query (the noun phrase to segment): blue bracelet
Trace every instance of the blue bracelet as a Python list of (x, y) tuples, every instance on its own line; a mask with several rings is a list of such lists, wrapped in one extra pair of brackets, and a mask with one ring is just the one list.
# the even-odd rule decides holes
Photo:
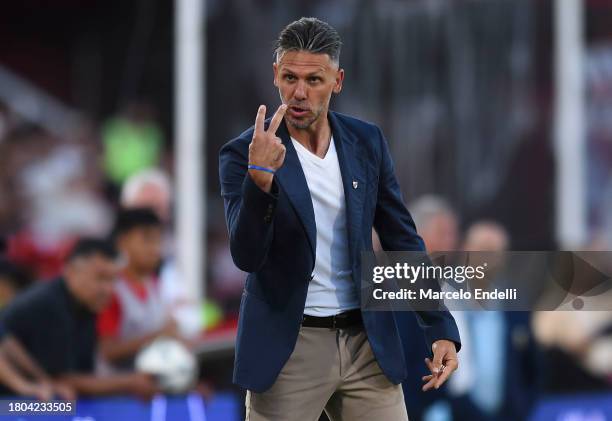
[(255, 165), (249, 164), (248, 167), (248, 169), (252, 169), (267, 172), (273, 174), (275, 173), (275, 171), (271, 169)]

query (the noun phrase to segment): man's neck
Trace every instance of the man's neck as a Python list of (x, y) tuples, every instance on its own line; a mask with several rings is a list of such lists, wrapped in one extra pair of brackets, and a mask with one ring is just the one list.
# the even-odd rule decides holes
[(287, 126), (290, 136), (297, 141), (311, 152), (321, 158), (325, 157), (330, 144), (331, 134), (331, 127), (326, 113), (322, 115), (319, 120), (306, 129), (299, 129), (287, 123)]

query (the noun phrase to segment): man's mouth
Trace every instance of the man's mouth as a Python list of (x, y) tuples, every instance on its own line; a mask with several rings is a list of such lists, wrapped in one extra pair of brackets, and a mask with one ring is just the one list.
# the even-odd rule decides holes
[(304, 116), (309, 112), (308, 108), (297, 106), (292, 106), (294, 105), (290, 106), (289, 106), (288, 110), (290, 114), (294, 117), (299, 118)]

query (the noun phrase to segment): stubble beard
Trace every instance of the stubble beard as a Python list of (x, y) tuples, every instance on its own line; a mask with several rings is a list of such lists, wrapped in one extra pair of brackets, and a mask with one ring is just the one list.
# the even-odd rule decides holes
[(309, 128), (320, 116), (322, 112), (322, 109), (318, 109), (316, 113), (313, 116), (313, 117), (307, 120), (303, 121), (295, 120), (290, 116), (286, 116), (288, 121), (294, 128), (302, 130)]

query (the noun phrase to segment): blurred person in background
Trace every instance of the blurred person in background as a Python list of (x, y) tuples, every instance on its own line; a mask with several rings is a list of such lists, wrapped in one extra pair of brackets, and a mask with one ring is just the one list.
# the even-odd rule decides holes
[(95, 151), (91, 148), (94, 141), (91, 133), (80, 135), (81, 131), (76, 129), (70, 139), (56, 137), (36, 125), (21, 124), (8, 134), (6, 142), (0, 145), (0, 186), (4, 188), (0, 204), (6, 199), (8, 207), (0, 206), (0, 228), (6, 224), (5, 234), (11, 234), (8, 253), (12, 260), (30, 268), (35, 279), (48, 279), (59, 275), (62, 269), (63, 260), (77, 236), (98, 236), (108, 232), (111, 220), (110, 208), (101, 195), (101, 178), (98, 172), (90, 170), (95, 167)]
[[(463, 343), (463, 351), (461, 357), (462, 371), (449, 382), (449, 391), (454, 421), (471, 420), (492, 420), (507, 421), (522, 420), (527, 418), (537, 398), (538, 386), (538, 352), (530, 327), (531, 312), (483, 310), (457, 311), (453, 312), (458, 324)], [(462, 250), (475, 253), (474, 259), (479, 259), (478, 252), (486, 252), (486, 258), (493, 258), (492, 253), (507, 252), (510, 241), (506, 230), (496, 222), (483, 220), (473, 223), (466, 231)], [(491, 273), (491, 282), (511, 284), (512, 280), (499, 279), (499, 275)], [(489, 270), (494, 267), (490, 263)]]
[[(16, 338), (44, 374), (69, 390), (74, 390), (77, 395), (133, 394), (148, 399), (158, 390), (154, 381), (149, 375), (134, 373), (104, 377), (94, 375), (96, 348), (96, 316), (108, 303), (112, 296), (113, 287), (119, 268), (116, 251), (112, 245), (102, 240), (86, 238), (78, 241), (71, 251), (61, 277), (53, 281), (42, 283), (20, 295), (11, 303), (2, 316), (1, 323), (4, 334)], [(3, 341), (2, 352), (6, 351), (8, 345)]]
[[(14, 336), (5, 333), (5, 329), (0, 326), (0, 395), (11, 395), (15, 394), (23, 396), (35, 397), (41, 400), (50, 400), (56, 393), (66, 399), (71, 399), (74, 395), (69, 388), (63, 387), (58, 383), (54, 383), (46, 373), (37, 364)], [(4, 258), (0, 258), (0, 313), (13, 301), (16, 296), (29, 287), (31, 281), (23, 269)]]
[[(94, 140), (89, 134), (72, 138), (58, 138), (47, 135), (50, 144), (48, 152), (20, 170), (21, 185), (30, 205), (28, 209), (28, 224), (35, 241), (45, 249), (64, 242), (72, 243), (73, 238), (80, 236), (103, 236), (110, 228), (112, 214), (110, 208), (101, 193), (101, 178), (91, 169), (95, 167), (95, 151), (90, 147)], [(45, 274), (41, 277), (46, 277), (54, 274)], [(74, 134), (78, 133), (75, 127)]]
[(424, 240), (428, 253), (450, 251), (456, 251), (459, 240), (459, 224), (457, 215), (450, 205), (444, 198), (434, 195), (426, 195), (420, 197), (411, 204), (410, 207), (415, 223), (419, 228), (419, 233)]
[(173, 200), (172, 186), (170, 178), (163, 170), (156, 168), (149, 168), (144, 170), (137, 172), (126, 179), (121, 191), (120, 204), (123, 208), (150, 208), (156, 213), (164, 225), (164, 229), (168, 231), (163, 234), (171, 237), (172, 198)]
[(180, 338), (178, 327), (169, 310), (162, 300), (157, 273), (162, 257), (162, 221), (152, 209), (146, 208), (121, 209), (117, 216), (113, 232), (113, 238), (116, 246), (125, 262), (125, 266), (117, 276), (117, 281), (113, 286), (110, 303), (101, 313), (96, 324), (100, 342), (100, 351), (103, 361), (111, 371), (134, 370), (134, 358), (143, 348), (161, 336)]
[(152, 105), (144, 101), (132, 101), (127, 104), (119, 114), (106, 122), (102, 130), (103, 152), (103, 158), (104, 168), (108, 182), (111, 196), (116, 197), (119, 193), (122, 184), (131, 176), (142, 170), (155, 167), (160, 163), (164, 145), (162, 132), (155, 118), (155, 111)]
[(162, 223), (163, 231), (163, 254), (161, 263), (159, 267), (159, 288), (162, 300), (178, 324), (181, 334), (186, 337), (194, 338), (201, 332), (202, 326), (200, 310), (194, 300), (189, 297), (182, 278), (179, 272), (174, 253), (175, 245), (171, 219), (172, 215), (172, 201), (173, 197), (171, 180), (167, 174), (160, 169), (154, 168), (141, 171), (129, 177), (125, 182), (121, 191), (120, 205), (125, 209), (140, 208), (150, 208), (156, 213)]
[[(219, 320), (215, 320), (211, 317), (203, 318), (202, 310), (194, 299), (188, 295), (184, 280), (179, 270), (175, 254), (175, 239), (172, 221), (173, 190), (172, 181), (166, 172), (158, 168), (150, 168), (138, 172), (129, 177), (123, 185), (120, 198), (120, 204), (123, 209), (129, 209), (150, 208), (160, 219), (162, 226), (162, 254), (160, 263), (157, 270), (158, 287), (161, 300), (165, 309), (176, 323), (178, 335), (183, 343), (195, 344), (199, 338), (206, 322), (206, 328), (214, 327), (214, 323), (220, 323), (222, 315), (218, 315)], [(200, 382), (200, 388), (204, 395), (210, 394), (212, 389), (210, 383)], [(219, 263), (214, 259), (215, 265), (210, 265), (216, 268)], [(223, 250), (227, 251), (226, 243)]]

